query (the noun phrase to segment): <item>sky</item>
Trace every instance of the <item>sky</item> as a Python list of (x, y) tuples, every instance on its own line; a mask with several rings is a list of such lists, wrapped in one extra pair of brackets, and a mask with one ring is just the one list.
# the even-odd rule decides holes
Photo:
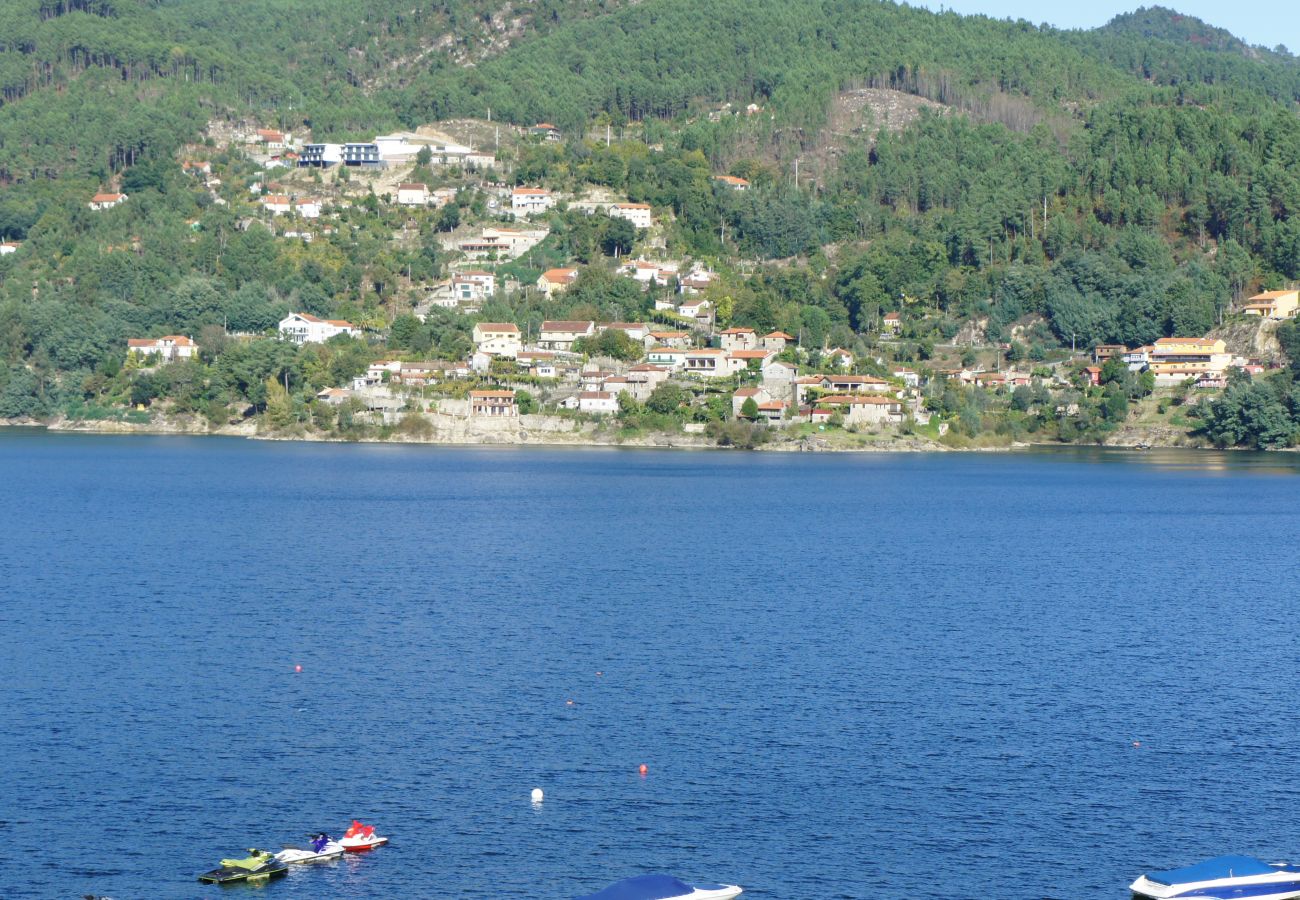
[(1232, 3), (1214, 2), (1210, 0), (1131, 0), (1124, 2), (1109, 0), (1063, 4), (1047, 4), (1023, 0), (912, 0), (912, 4), (937, 10), (943, 8), (966, 14), (982, 14), (997, 18), (1025, 19), (1037, 24), (1043, 22), (1063, 28), (1093, 28), (1103, 25), (1117, 14), (1132, 11), (1138, 7), (1161, 5), (1201, 19), (1210, 24), (1227, 30), (1251, 44), (1273, 47), (1282, 42), (1294, 53), (1300, 53), (1300, 5), (1291, 0), (1240, 0)]

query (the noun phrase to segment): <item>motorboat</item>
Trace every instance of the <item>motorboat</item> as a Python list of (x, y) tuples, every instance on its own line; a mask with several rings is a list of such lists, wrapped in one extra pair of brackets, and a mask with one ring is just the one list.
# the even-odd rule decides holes
[(286, 864), (278, 860), (268, 851), (250, 848), (248, 857), (240, 859), (222, 859), (218, 868), (198, 876), (200, 882), (216, 884), (223, 884), (239, 882), (259, 882), (282, 876), (288, 872)]
[(577, 898), (577, 900), (731, 900), (743, 892), (739, 886), (711, 883), (688, 883), (671, 876), (660, 874), (647, 874), (622, 880), (596, 893)]
[(340, 840), (339, 843), (346, 852), (360, 852), (369, 850), (387, 843), (389, 838), (376, 835), (374, 826), (366, 825), (354, 819), (351, 825)]
[(1269, 864), (1252, 857), (1240, 855), (1228, 855), (1215, 858), (1187, 867), (1166, 871), (1148, 873), (1138, 878), (1130, 887), (1135, 900), (1169, 900), (1173, 898), (1194, 898), (1198, 900), (1245, 900), (1293, 900), (1300, 897), (1300, 868), (1284, 864)]
[(320, 833), (311, 836), (311, 842), (306, 846), (286, 846), (279, 852), (275, 854), (275, 859), (287, 864), (305, 864), (326, 861), (339, 858), (345, 853), (345, 849), (341, 843), (332, 839), (328, 834)]

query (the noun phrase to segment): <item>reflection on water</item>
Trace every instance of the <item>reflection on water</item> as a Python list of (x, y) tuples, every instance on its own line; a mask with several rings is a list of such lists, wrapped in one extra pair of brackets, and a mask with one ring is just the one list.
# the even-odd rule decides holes
[(1128, 448), (1086, 447), (1034, 447), (1032, 453), (1069, 457), (1084, 461), (1112, 464), (1139, 465), (1155, 469), (1182, 472), (1200, 472), (1208, 474), (1254, 474), (1294, 476), (1300, 473), (1300, 454), (1285, 452), (1240, 451), (1175, 448), (1154, 448), (1143, 450)]

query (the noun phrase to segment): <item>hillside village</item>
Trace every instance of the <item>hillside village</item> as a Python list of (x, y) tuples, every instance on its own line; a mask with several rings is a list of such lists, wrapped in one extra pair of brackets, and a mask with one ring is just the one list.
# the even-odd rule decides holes
[[(417, 277), (409, 270), (385, 303), (355, 322), (294, 309), (273, 329), (274, 338), (297, 347), (350, 339), (368, 348), (352, 377), (322, 386), (300, 403), (294, 427), (406, 428), (407, 433), (438, 434), (453, 419), (466, 440), (528, 428), (555, 430), (606, 419), (658, 431), (700, 433), (727, 421), (747, 428), (739, 435), (714, 428), (721, 443), (738, 442), (841, 431), (878, 440), (903, 434), (942, 439), (970, 414), (972, 391), (1039, 418), (1083, 418), (1089, 389), (1101, 395), (1122, 369), (1128, 401), (1163, 391), (1194, 407), (1200, 395), (1225, 389), (1230, 373), (1263, 374), (1277, 361), (1230, 351), (1224, 340), (1206, 335), (1172, 336), (1135, 348), (1113, 345), (1050, 354), (1017, 341), (988, 341), (974, 330), (916, 353), (935, 337), (926, 304), (910, 301), (878, 316), (868, 331), (758, 329), (735, 323), (732, 297), (756, 264), (681, 256), (671, 251), (672, 210), (630, 200), (594, 184), (577, 193), (510, 177), (525, 147), (557, 143), (559, 130), (542, 122), (530, 128), (493, 127), (494, 150), (481, 151), (432, 126), (352, 143), (323, 143), (272, 128), (213, 125), (207, 143), (186, 148), (179, 168), (219, 207), (232, 210), (240, 230), (264, 229), (277, 239), (307, 246), (345, 239), (360, 219), (392, 221), (394, 245), (429, 247), (436, 262)], [(462, 354), (450, 359), (393, 351), (392, 331), (402, 316), (427, 324), (432, 317), (454, 316), (469, 335)], [(619, 280), (640, 321), (567, 318), (566, 296), (598, 271), (605, 289)], [(198, 359), (201, 347), (192, 334), (129, 338), (123, 348), (128, 367), (143, 369)], [(604, 254), (581, 263), (554, 247), (553, 227), (559, 216), (585, 216), (604, 230)], [(1283, 289), (1248, 297), (1235, 315), (1269, 325), (1296, 317), (1300, 293)], [(87, 200), (89, 210), (104, 214), (131, 201), (126, 193), (106, 188)], [(736, 174), (714, 173), (714, 191), (745, 192), (751, 183)], [(541, 319), (488, 321), (485, 312), (522, 305)], [(266, 335), (225, 331), (223, 340), (257, 341)], [(973, 402), (981, 411), (998, 405), (993, 400)]]

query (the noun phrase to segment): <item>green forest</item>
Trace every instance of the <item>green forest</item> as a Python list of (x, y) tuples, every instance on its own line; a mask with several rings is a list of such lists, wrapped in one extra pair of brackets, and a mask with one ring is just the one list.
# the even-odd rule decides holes
[[(122, 373), (125, 337), (176, 332), (197, 335), (211, 328), (263, 333), (291, 308), (366, 324), (371, 345), (463, 352), (471, 321), (439, 314), (414, 325), (400, 301), (399, 273), (407, 279), (436, 278), (446, 261), (435, 239), (446, 221), (429, 217), (420, 248), (395, 249), (389, 240), (399, 218), (378, 203), (345, 211), (337, 235), (308, 245), (237, 226), (248, 200), (219, 205), (178, 167), (180, 148), (199, 141), (209, 120), (252, 120), (323, 139), (367, 137), (452, 116), (527, 124), (545, 120), (560, 126), (561, 143), (525, 142), (509, 161), (513, 181), (573, 191), (593, 184), (672, 213), (670, 251), (712, 260), (725, 275), (725, 323), (804, 332), (846, 345), (877, 327), (890, 310), (909, 311), (905, 337), (922, 360), (929, 346), (979, 319), (990, 341), (1009, 342), (1016, 323), (1039, 317), (1031, 351), (1204, 334), (1255, 290), (1300, 280), (1300, 61), (1284, 48), (1250, 48), (1222, 30), (1160, 8), (1143, 9), (1090, 32), (934, 12), (870, 0), (543, 0), (507, 28), (497, 0), (442, 0), (418, 8), (394, 0), (14, 0), (0, 8), (0, 239), (23, 242), (21, 252), (0, 257), (0, 416), (45, 415), (132, 395), (188, 396), (192, 407), (265, 404), (268, 378), (306, 392), (367, 362), (366, 353), (230, 344), (209, 330), (203, 372), (185, 389)], [(795, 182), (794, 160), (821, 147), (838, 92), (886, 88), (934, 101), (907, 129), (865, 128), (833, 163)], [(622, 319), (649, 315), (649, 299), (596, 272), (547, 311), (504, 299), (483, 312), (538, 323), (543, 317), (589, 311)], [(581, 219), (558, 213), (537, 262), (605, 265), (613, 244)], [(253, 180), (258, 171), (235, 151), (208, 152), (225, 179)], [(131, 203), (92, 214), (85, 201), (98, 190), (121, 189)], [(763, 115), (709, 117), (725, 103), (761, 106)], [(735, 192), (713, 177), (727, 172), (750, 179), (752, 190)], [(1294, 429), (1300, 415), (1286, 390), (1278, 400)], [(482, 214), (482, 201), (466, 195), (452, 209)]]

